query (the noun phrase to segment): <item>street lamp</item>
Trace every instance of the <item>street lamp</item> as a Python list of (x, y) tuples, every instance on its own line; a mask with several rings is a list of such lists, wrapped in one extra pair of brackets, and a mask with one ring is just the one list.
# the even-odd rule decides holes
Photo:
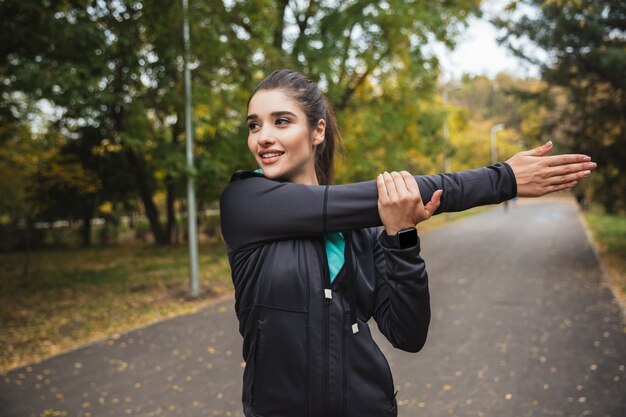
[(185, 102), (185, 121), (186, 143), (186, 156), (189, 173), (187, 184), (188, 198), (187, 204), (188, 208), (188, 236), (190, 256), (190, 294), (195, 297), (199, 295), (198, 262), (197, 221), (196, 213), (195, 190), (193, 171), (193, 140), (192, 117), (191, 74), (189, 64), (190, 39), (189, 30), (188, 0), (182, 0), (183, 12), (184, 70)]
[(496, 134), (497, 132), (504, 129), (505, 125), (501, 123), (498, 124), (493, 126), (490, 130), (491, 152), (491, 158), (492, 164), (495, 164), (497, 161)]
[(448, 92), (453, 91), (460, 89), (461, 88), (457, 86), (449, 90), (447, 84), (444, 84), (442, 98), (445, 115), (443, 126), (444, 150), (444, 169), (445, 173), (451, 172), (451, 163), (450, 158), (451, 144), (449, 136), (449, 128), (448, 105)]

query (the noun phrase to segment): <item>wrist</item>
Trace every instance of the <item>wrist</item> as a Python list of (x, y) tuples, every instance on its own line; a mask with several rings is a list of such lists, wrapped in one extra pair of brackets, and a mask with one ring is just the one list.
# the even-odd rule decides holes
[(405, 225), (385, 227), (384, 226), (385, 231), (388, 236), (393, 236), (397, 235), (400, 231), (404, 229), (415, 228), (416, 224), (407, 224)]
[(385, 228), (385, 232), (387, 236), (396, 236), (400, 229), (392, 228)]
[(413, 226), (400, 229), (397, 233), (390, 235), (389, 231), (385, 230), (384, 236), (381, 236), (388, 246), (399, 249), (404, 249), (413, 247), (418, 244), (418, 240), (417, 229)]

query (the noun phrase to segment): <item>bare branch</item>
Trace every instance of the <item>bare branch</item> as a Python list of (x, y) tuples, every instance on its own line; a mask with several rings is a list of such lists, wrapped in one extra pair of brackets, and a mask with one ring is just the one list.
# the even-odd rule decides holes
[(346, 108), (350, 100), (354, 94), (357, 88), (364, 82), (374, 69), (378, 67), (382, 61), (390, 52), (390, 46), (378, 58), (373, 65), (367, 67), (367, 68), (361, 75), (357, 76), (355, 81), (350, 85), (347, 86), (344, 92), (340, 101), (335, 106), (336, 111), (340, 111)]

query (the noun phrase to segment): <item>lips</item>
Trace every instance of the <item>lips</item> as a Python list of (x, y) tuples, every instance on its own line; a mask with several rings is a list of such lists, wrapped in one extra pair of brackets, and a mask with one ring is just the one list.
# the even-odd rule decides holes
[(272, 164), (276, 162), (284, 153), (285, 152), (274, 150), (264, 150), (266, 151), (261, 151), (259, 154), (261, 158), (262, 163), (267, 164)]

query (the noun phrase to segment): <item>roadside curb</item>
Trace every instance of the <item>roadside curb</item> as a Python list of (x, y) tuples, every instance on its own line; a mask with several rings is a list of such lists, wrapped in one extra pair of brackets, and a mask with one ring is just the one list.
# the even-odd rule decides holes
[(8, 369), (0, 370), (0, 376), (2, 376), (20, 369), (37, 365), (45, 361), (71, 353), (75, 351), (112, 340), (118, 339), (130, 333), (148, 328), (166, 321), (198, 313), (203, 310), (211, 307), (230, 298), (235, 297), (232, 291), (209, 300), (205, 303), (200, 305), (194, 310), (181, 314), (176, 314), (170, 317), (160, 318), (150, 322), (145, 323), (136, 327), (130, 328), (123, 331), (107, 335), (92, 341), (77, 345), (52, 355), (46, 356), (38, 360), (29, 361)]
[(613, 285), (611, 275), (609, 271), (606, 267), (597, 243), (589, 226), (583, 214), (579, 204), (575, 201), (571, 202), (576, 206), (578, 216), (582, 225), (593, 253), (598, 262), (602, 277), (602, 284), (609, 288), (617, 304), (620, 308), (622, 318), (625, 323), (626, 321), (626, 297), (623, 297), (620, 293), (620, 289)]

